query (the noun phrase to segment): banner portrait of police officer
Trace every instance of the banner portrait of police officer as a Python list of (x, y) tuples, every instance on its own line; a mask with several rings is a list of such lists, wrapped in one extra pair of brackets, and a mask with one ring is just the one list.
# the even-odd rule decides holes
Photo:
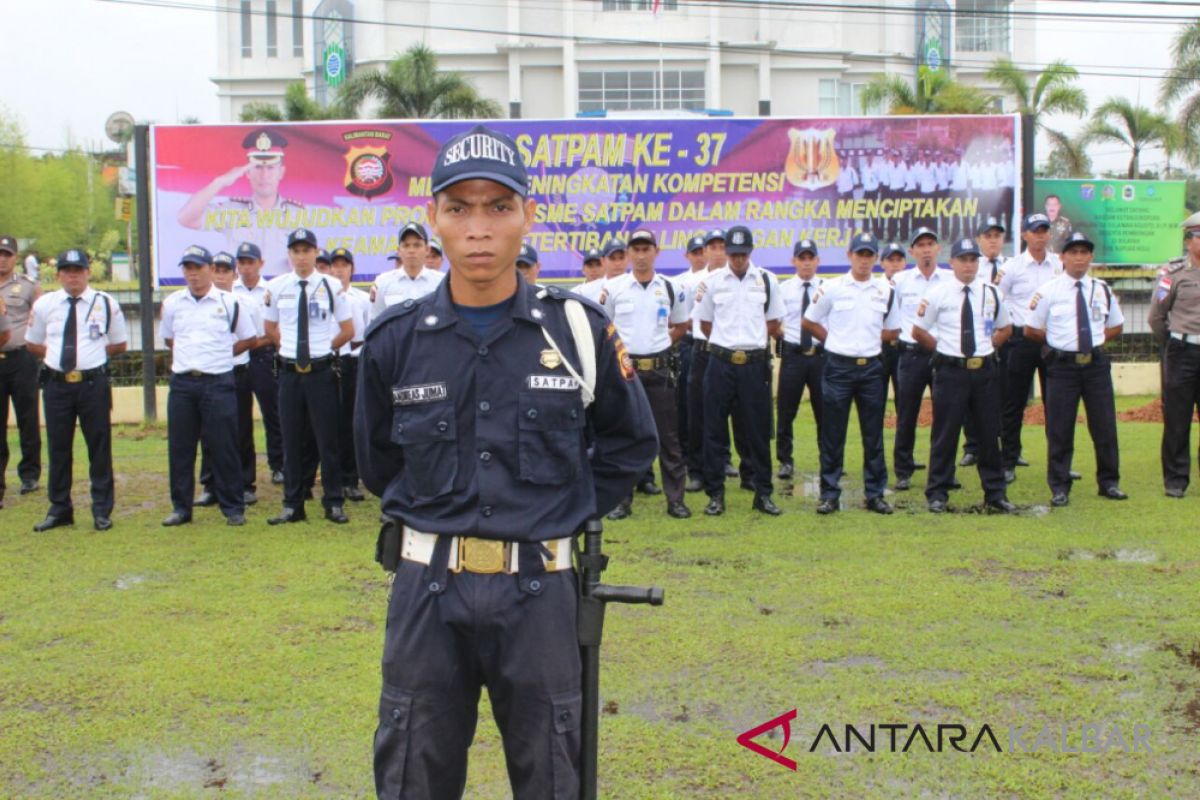
[(573, 538), (589, 519), (610, 511), (648, 468), (658, 451), (652, 412), (621, 339), (599, 306), (559, 288), (536, 289), (517, 273), (516, 260), (535, 215), (524, 161), (511, 138), (480, 125), (445, 142), (433, 164), (429, 216), (449, 265), (447, 277), (431, 294), (390, 306), (368, 329), (360, 358), (354, 435), (361, 479), (380, 500), (387, 521), (380, 535), (380, 554), (399, 553), (388, 607), (374, 767), (379, 798), (450, 798), (462, 796), (481, 689), (486, 685), (501, 736), (514, 798), (577, 798), (580, 789), (582, 678), (576, 615), (579, 586), (571, 560)]

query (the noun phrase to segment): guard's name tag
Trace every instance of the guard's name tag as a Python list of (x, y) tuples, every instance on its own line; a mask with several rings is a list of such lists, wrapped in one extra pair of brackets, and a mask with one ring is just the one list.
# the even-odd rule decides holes
[(530, 389), (561, 391), (578, 391), (580, 387), (579, 383), (574, 377), (568, 376), (542, 375), (530, 375), (527, 379), (527, 384)]
[(396, 388), (392, 388), (394, 405), (403, 406), (425, 403), (446, 399), (448, 394), (445, 382), (441, 382)]

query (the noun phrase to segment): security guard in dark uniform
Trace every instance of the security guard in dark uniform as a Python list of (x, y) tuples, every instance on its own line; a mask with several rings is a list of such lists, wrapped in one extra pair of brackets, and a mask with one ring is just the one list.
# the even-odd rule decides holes
[(777, 477), (785, 480), (794, 477), (793, 444), (793, 427), (803, 394), (807, 390), (819, 437), (823, 403), (821, 389), (824, 360), (823, 345), (802, 328), (803, 317), (824, 281), (815, 274), (819, 263), (818, 248), (812, 240), (802, 239), (793, 247), (793, 265), (796, 270), (796, 276), (779, 284), (784, 306), (783, 335), (777, 342), (781, 360), (777, 399), (776, 453), (780, 465)]
[(1196, 213), (1183, 222), (1186, 256), (1170, 262), (1160, 276), (1151, 301), (1149, 324), (1156, 338), (1166, 344), (1163, 353), (1163, 429), (1161, 455), (1165, 495), (1174, 498), (1183, 498), (1189, 483), (1191, 465), (1190, 446), (1191, 423), (1196, 410), (1200, 405), (1200, 213)]
[(1046, 400), (1046, 429), (1048, 456), (1047, 480), (1052, 493), (1051, 506), (1067, 506), (1072, 480), (1070, 473), (1078, 407), (1082, 397), (1095, 452), (1099, 495), (1109, 500), (1124, 500), (1128, 497), (1119, 487), (1119, 456), (1111, 362), (1102, 345), (1122, 334), (1124, 318), (1117, 298), (1107, 284), (1088, 275), (1095, 246), (1082, 231), (1068, 235), (1062, 251), (1063, 273), (1041, 286), (1033, 296), (1024, 335), (1045, 346), (1043, 359), (1047, 365)]
[(172, 293), (163, 301), (160, 331), (172, 355), (172, 372), (168, 404), (169, 470), (172, 511), (161, 523), (167, 528), (191, 522), (197, 444), (202, 441), (213, 471), (212, 482), (214, 493), (229, 526), (245, 525), (242, 469), (238, 449), (238, 405), (234, 372), (234, 356), (250, 348), (257, 338), (252, 315), (241, 311), (240, 302), (232, 293), (217, 288), (213, 281), (213, 258), (205, 248), (193, 245), (185, 250), (179, 264), (187, 284), (184, 290)]
[(326, 519), (340, 524), (348, 522), (344, 509), (337, 421), (338, 395), (334, 369), (336, 349), (354, 336), (350, 306), (339, 294), (338, 282), (316, 272), (317, 238), (311, 230), (297, 229), (288, 236), (288, 252), (294, 271), (270, 280), (267, 291), (264, 325), (268, 336), (278, 343), (280, 367), (280, 414), (283, 437), (285, 485), (282, 513), (267, 520), (272, 525), (305, 520), (305, 443), (310, 427), (318, 448)]
[(999, 447), (1000, 395), (994, 390), (999, 370), (994, 353), (1011, 334), (1011, 323), (999, 292), (987, 278), (979, 275), (980, 251), (975, 241), (968, 238), (954, 242), (950, 258), (955, 279), (932, 288), (920, 305), (911, 335), (932, 353), (933, 385), (933, 428), (931, 437), (929, 470), (925, 494), (930, 512), (942, 513), (947, 510), (948, 493), (955, 483), (955, 455), (960, 433), (968, 416), (976, 420), (979, 437), (976, 464), (985, 494), (986, 508), (1008, 514), (1017, 508), (1008, 501)]
[[(33, 304), (42, 294), (36, 280), (15, 271), (18, 251), (16, 240), (10, 236), (0, 236), (0, 313), (5, 317), (10, 335), (0, 349), (0, 431), (7, 431), (10, 399), (15, 413), (20, 441), (21, 457), (16, 469), (22, 495), (36, 491), (41, 473), (41, 440), (37, 404), (37, 359), (25, 349), (25, 333)], [(2, 507), (6, 484), (5, 475), (9, 459), (7, 435), (0, 437), (0, 507)]]
[(456, 798), (464, 792), (468, 750), (476, 727), (480, 690), (487, 686), (516, 800), (577, 797), (580, 765), (581, 667), (577, 627), (577, 581), (571, 565), (572, 540), (587, 520), (611, 510), (652, 462), (658, 448), (650, 408), (621, 339), (600, 308), (561, 288), (534, 289), (516, 273), (515, 260), (535, 212), (520, 151), (508, 136), (477, 126), (445, 142), (434, 163), (429, 218), (442, 237), (450, 275), (432, 294), (392, 306), (370, 326), (361, 357), (355, 428), (360, 474), (390, 520), (381, 536), (402, 529), (399, 562), (389, 600), (374, 767), (378, 798)]
[(26, 332), (26, 347), (44, 363), (41, 380), (48, 447), (50, 509), (44, 520), (33, 527), (38, 532), (75, 523), (71, 496), (74, 435), (77, 421), (87, 445), (94, 529), (101, 531), (111, 530), (114, 499), (111, 441), (111, 393), (107, 365), (110, 357), (127, 350), (127, 332), (125, 318), (119, 304), (106, 293), (89, 288), (90, 262), (83, 250), (71, 249), (59, 254), (56, 269), (62, 289), (44, 295), (34, 303), (31, 323)]
[(893, 508), (883, 497), (888, 478), (883, 446), (883, 418), (886, 395), (881, 354), (884, 343), (898, 336), (899, 316), (892, 287), (871, 277), (880, 243), (870, 232), (854, 235), (849, 248), (850, 271), (839, 279), (826, 282), (807, 311), (802, 326), (825, 345), (826, 355), (822, 389), (823, 405), (822, 423), (819, 435), (821, 472), (818, 514), (830, 514), (839, 510), (846, 435), (851, 402), (856, 406), (862, 438), (866, 508), (878, 514), (893, 514)]
[(724, 513), (724, 467), (729, 455), (729, 416), (740, 417), (751, 468), (750, 477), (755, 495), (752, 508), (772, 516), (782, 513), (770, 498), (773, 491), (770, 450), (770, 413), (772, 376), (769, 365), (771, 342), (782, 334), (783, 302), (775, 275), (750, 263), (754, 235), (746, 226), (733, 226), (726, 233), (727, 266), (709, 274), (704, 280), (704, 292), (696, 301), (694, 313), (705, 336), (710, 357), (704, 379), (704, 483), (710, 501), (704, 512), (710, 516)]

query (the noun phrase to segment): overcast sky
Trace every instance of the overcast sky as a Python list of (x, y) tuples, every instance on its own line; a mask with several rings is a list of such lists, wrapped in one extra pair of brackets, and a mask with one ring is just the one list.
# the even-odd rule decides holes
[[(172, 123), (193, 115), (205, 122), (219, 122), (215, 86), (209, 79), (216, 71), (216, 16), (215, 12), (135, 6), (101, 0), (0, 0), (0, 26), (13, 33), (4, 39), (8, 79), (0, 83), (0, 103), (21, 119), (30, 145), (58, 148), (71, 143), (87, 146), (104, 142), (103, 121), (114, 110), (126, 110), (141, 119)], [(1156, 102), (1160, 74), (1169, 66), (1169, 46), (1180, 22), (1044, 20), (1039, 22), (1038, 61), (1042, 64), (1061, 57), (1085, 72), (1082, 83), (1094, 106), (1110, 95), (1122, 95), (1149, 106)], [(1038, 10), (1078, 13), (1107, 12), (1200, 17), (1200, 3), (1090, 3), (1062, 0), (1037, 3)], [(1119, 168), (1128, 158), (1108, 146), (1094, 148), (1094, 161), (1102, 168)], [(1162, 164), (1162, 151), (1153, 151), (1143, 159), (1146, 166)], [(1079, 123), (1064, 119), (1059, 126), (1071, 130)], [(190, 0), (194, 5), (207, 4), (211, 0)]]

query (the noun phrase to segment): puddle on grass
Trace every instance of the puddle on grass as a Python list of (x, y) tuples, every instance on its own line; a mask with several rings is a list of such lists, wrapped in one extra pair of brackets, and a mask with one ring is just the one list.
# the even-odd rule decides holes
[(192, 792), (202, 789), (233, 790), (253, 795), (268, 787), (275, 787), (263, 795), (279, 796), (280, 786), (307, 784), (319, 781), (321, 772), (315, 771), (299, 756), (288, 758), (236, 751), (220, 758), (205, 757), (194, 751), (170, 754), (160, 751), (146, 753), (132, 762), (119, 782), (137, 788), (136, 798), (156, 797), (160, 792), (184, 790)]
[(130, 574), (120, 576), (114, 580), (113, 587), (119, 590), (127, 590), (140, 585), (147, 581), (147, 577), (143, 575)]
[(1124, 563), (1133, 563), (1148, 564), (1158, 561), (1158, 554), (1149, 550), (1133, 548), (1123, 548), (1116, 550), (1108, 550), (1092, 551), (1085, 549), (1068, 549), (1060, 550), (1058, 554), (1058, 560), (1082, 561), (1105, 560), (1113, 560)]

